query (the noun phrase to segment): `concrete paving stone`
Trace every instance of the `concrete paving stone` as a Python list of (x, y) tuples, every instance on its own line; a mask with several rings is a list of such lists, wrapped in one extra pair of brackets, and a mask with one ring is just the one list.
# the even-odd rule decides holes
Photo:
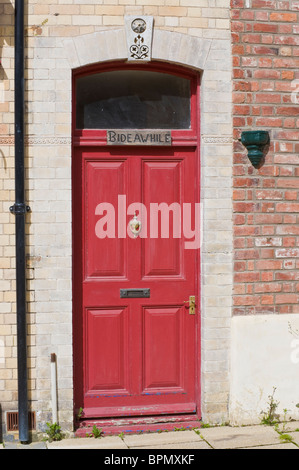
[(200, 429), (201, 436), (215, 449), (226, 449), (243, 448), (266, 445), (276, 444), (280, 444), (279, 434), (270, 426), (264, 426), (259, 426), (230, 427), (224, 426)]
[(201, 442), (201, 439), (199, 435), (193, 431), (187, 431), (161, 432), (163, 433), (150, 433), (146, 434), (125, 436), (124, 441), (129, 448), (135, 447), (154, 446), (159, 446), (163, 445), (183, 443), (196, 442)]
[(7, 442), (6, 444), (5, 442), (4, 449), (17, 450), (18, 448), (17, 444), (15, 443)]
[(126, 445), (120, 437), (116, 436), (108, 436), (103, 438), (98, 439), (90, 438), (83, 438), (65, 439), (61, 441), (53, 442), (47, 444), (48, 449), (127, 449)]
[(287, 432), (287, 434), (289, 434), (292, 438), (293, 442), (297, 444), (299, 447), (299, 432)]
[(279, 423), (278, 428), (279, 431), (282, 432), (293, 432), (297, 430), (298, 429), (299, 431), (299, 421), (291, 421), (289, 422), (283, 423)]
[(285, 449), (283, 450), (299, 449), (296, 445), (292, 444), (276, 444), (278, 445), (261, 446), (245, 448), (242, 449), (249, 450), (254, 450), (258, 449), (265, 450), (280, 450)]
[(211, 448), (206, 442), (202, 440), (201, 442), (189, 442), (169, 444), (160, 444), (151, 446), (137, 447), (130, 447), (130, 450), (145, 449), (147, 450), (156, 449), (162, 450), (181, 449), (181, 450), (186, 449), (190, 450), (195, 449), (193, 450), (200, 449), (205, 450), (210, 449), (211, 451)]
[(15, 450), (23, 450), (42, 449), (47, 449), (47, 446), (45, 442), (33, 442), (28, 444), (24, 444), (17, 442), (8, 442), (4, 444), (4, 448), (6, 449)]

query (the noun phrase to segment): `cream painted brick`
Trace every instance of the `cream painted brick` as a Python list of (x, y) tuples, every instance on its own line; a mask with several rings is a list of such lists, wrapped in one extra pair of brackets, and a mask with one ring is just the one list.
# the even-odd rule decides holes
[(106, 26), (116, 26), (123, 25), (124, 23), (124, 18), (121, 14), (120, 16), (115, 15), (111, 16), (107, 15), (108, 16), (103, 16), (103, 25)]
[(97, 15), (114, 16), (122, 16), (125, 14), (125, 10), (124, 6), (114, 5), (97, 5), (95, 8), (95, 12)]
[(182, 18), (180, 18), (180, 26), (186, 27), (189, 28), (208, 28), (208, 19), (204, 18), (184, 17)]
[(166, 16), (172, 16), (181, 17), (186, 16), (188, 11), (187, 8), (178, 6), (160, 6), (158, 10), (159, 15)]

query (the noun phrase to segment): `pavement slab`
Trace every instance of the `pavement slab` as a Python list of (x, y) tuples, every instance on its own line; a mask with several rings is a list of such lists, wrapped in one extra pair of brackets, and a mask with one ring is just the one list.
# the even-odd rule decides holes
[(137, 447), (130, 447), (130, 450), (140, 450), (144, 449), (146, 450), (157, 449), (162, 451), (165, 450), (176, 450), (174, 449), (183, 450), (211, 450), (211, 448), (209, 444), (208, 444), (203, 440), (202, 440), (198, 442), (174, 443), (164, 444), (159, 444), (151, 446)]
[(200, 429), (200, 433), (204, 440), (208, 443), (215, 449), (231, 449), (270, 445), (281, 444), (281, 441), (277, 432), (271, 426), (264, 426), (255, 426), (233, 427), (224, 426), (209, 428), (204, 428)]
[[(108, 435), (98, 439), (92, 438), (70, 438), (55, 442), (36, 442), (26, 445), (13, 441), (0, 444), (0, 448), (10, 449), (118, 449), (128, 451), (133, 450), (150, 449), (165, 450), (186, 449), (193, 450), (200, 449), (204, 450), (219, 449), (268, 449), (272, 450), (277, 449), (299, 449), (299, 431), (295, 431), (299, 428), (299, 421), (295, 422), (290, 422), (277, 428), (279, 432), (272, 426), (266, 426), (260, 425), (239, 427), (223, 426), (204, 428), (200, 428), (196, 430), (184, 430), (157, 433), (127, 434), (122, 437)], [(292, 439), (291, 441), (282, 441), (279, 433), (289, 434)]]
[[(299, 446), (299, 432), (287, 432), (287, 434), (288, 434), (292, 437), (292, 441)], [(299, 447), (298, 448), (299, 450)]]
[(278, 424), (278, 428), (279, 432), (285, 432), (285, 433), (298, 431), (299, 433), (299, 421), (291, 421), (287, 422), (281, 423)]
[(187, 431), (164, 432), (160, 433), (153, 433), (137, 435), (124, 436), (124, 441), (129, 448), (134, 448), (147, 447), (149, 446), (159, 448), (163, 445), (173, 445), (196, 442), (201, 443), (202, 439), (195, 431), (191, 431), (185, 430)]
[(65, 439), (61, 441), (49, 443), (47, 444), (48, 449), (74, 449), (78, 448), (83, 449), (127, 449), (126, 445), (120, 437), (116, 436), (108, 436), (99, 439), (89, 438), (81, 438)]
[(47, 444), (44, 442), (34, 442), (27, 444), (23, 444), (19, 442), (6, 442), (4, 445), (4, 449), (15, 450), (24, 450), (43, 449), (47, 449)]
[(244, 448), (244, 450), (255, 450), (259, 449), (264, 450), (288, 450), (297, 449), (299, 448), (295, 445), (286, 443), (288, 444), (281, 444), (265, 446), (260, 446), (254, 447)]

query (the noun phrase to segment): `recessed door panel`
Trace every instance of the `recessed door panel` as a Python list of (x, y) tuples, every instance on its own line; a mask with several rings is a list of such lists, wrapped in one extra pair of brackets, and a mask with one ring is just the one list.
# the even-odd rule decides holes
[(86, 278), (100, 277), (105, 279), (126, 276), (125, 242), (123, 238), (118, 238), (116, 219), (118, 221), (118, 196), (127, 193), (126, 183), (127, 173), (126, 175), (127, 161), (113, 161), (109, 159), (87, 160), (85, 164), (85, 178), (84, 182), (85, 200), (85, 251), (84, 249)]
[(182, 239), (182, 213), (183, 173), (183, 161), (154, 161), (143, 161), (143, 200), (148, 212), (148, 237), (144, 239), (142, 257), (144, 261), (144, 277), (160, 277), (183, 276)]
[(102, 393), (128, 393), (128, 383), (129, 363), (128, 352), (129, 348), (128, 343), (128, 313), (127, 309), (115, 308), (100, 308), (86, 310), (85, 340), (86, 352), (85, 362), (88, 367), (86, 367), (86, 394), (91, 396)]
[(184, 374), (184, 361), (189, 360), (185, 357), (184, 350), (184, 344), (186, 332), (184, 328), (185, 309), (178, 307), (162, 307), (160, 308), (145, 308), (143, 322), (144, 353), (143, 376), (144, 388), (143, 393), (175, 393), (179, 391), (184, 392), (184, 386), (183, 382)]

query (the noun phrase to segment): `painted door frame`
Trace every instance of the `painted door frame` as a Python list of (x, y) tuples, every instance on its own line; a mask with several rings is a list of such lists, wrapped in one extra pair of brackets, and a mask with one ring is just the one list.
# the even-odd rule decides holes
[[(192, 95), (191, 100), (191, 129), (184, 131), (172, 131), (173, 147), (196, 147), (197, 161), (197, 171), (195, 176), (197, 199), (200, 203), (200, 77), (199, 73), (180, 66), (174, 66), (167, 63), (153, 62), (149, 64), (130, 64), (121, 61), (93, 65), (73, 70), (73, 123), (72, 127), (73, 137), (72, 146), (73, 158), (75, 153), (75, 149), (79, 147), (84, 148), (98, 146), (106, 146), (106, 130), (77, 130), (75, 124), (76, 96), (74, 83), (76, 79), (85, 75), (107, 71), (128, 69), (139, 70), (146, 70), (169, 73), (190, 79)], [(80, 242), (76, 228), (76, 221), (82, 220), (81, 205), (81, 191), (74, 190), (74, 182), (77, 175), (76, 165), (72, 164), (73, 197), (72, 201), (73, 223), (73, 345), (74, 367), (74, 410), (76, 417), (83, 401), (83, 353), (82, 320), (80, 310), (82, 310), (81, 284), (82, 280), (78, 273), (82, 271), (82, 254), (80, 248)], [(201, 303), (200, 280), (200, 254), (198, 249), (195, 255), (197, 259), (197, 277), (196, 281), (197, 287), (196, 295), (198, 299), (196, 329), (195, 333), (196, 341), (196, 360), (195, 387), (197, 411), (196, 415), (197, 419), (201, 419), (201, 316), (200, 307)]]

